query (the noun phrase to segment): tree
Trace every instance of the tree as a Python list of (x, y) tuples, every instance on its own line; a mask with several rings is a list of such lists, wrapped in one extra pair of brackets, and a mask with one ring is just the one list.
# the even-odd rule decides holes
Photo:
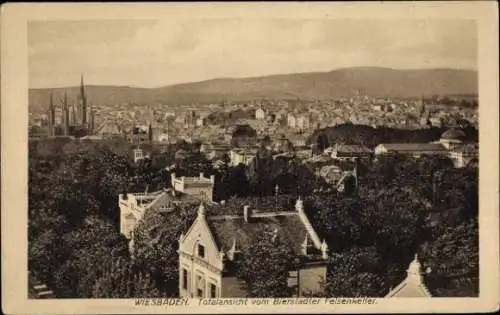
[(424, 244), (422, 248), (422, 259), (430, 269), (430, 273), (426, 277), (427, 282), (430, 287), (437, 288), (433, 294), (440, 297), (477, 297), (479, 293), (479, 250), (478, 225), (476, 219), (472, 219), (455, 226), (451, 226), (435, 235), (435, 239)]
[(362, 231), (362, 227), (359, 222), (360, 212), (360, 205), (358, 200), (345, 198), (338, 199), (332, 196), (327, 199), (321, 198), (317, 198), (313, 205), (313, 215), (312, 219), (318, 229), (327, 239), (327, 243), (331, 245), (331, 250), (336, 251), (341, 251), (349, 248), (361, 241)]
[(384, 270), (385, 266), (375, 247), (370, 247), (364, 248), (354, 247), (346, 251), (338, 253), (333, 253), (330, 258), (326, 286), (326, 296), (331, 297), (383, 297), (386, 285), (384, 277), (381, 275)]
[(245, 288), (248, 293), (249, 297), (284, 297), (291, 296), (292, 293), (288, 286), (287, 280), (290, 271), (293, 267), (294, 256), (289, 247), (282, 240), (279, 234), (273, 238), (273, 231), (269, 231), (264, 229), (260, 229), (256, 233), (249, 244), (243, 249), (242, 260), (238, 263), (237, 277), (245, 282)]
[(135, 265), (139, 270), (143, 272), (143, 277), (149, 277), (154, 283), (154, 287), (158, 289), (161, 296), (175, 297), (178, 293), (178, 240), (182, 232), (186, 232), (190, 225), (194, 222), (198, 201), (194, 201), (177, 206), (174, 204), (170, 205), (176, 210), (168, 213), (162, 213), (155, 211), (147, 211), (135, 231), (134, 246)]

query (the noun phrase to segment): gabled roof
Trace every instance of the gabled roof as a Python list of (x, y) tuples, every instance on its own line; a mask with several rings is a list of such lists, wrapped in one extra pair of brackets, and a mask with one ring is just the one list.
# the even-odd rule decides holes
[(418, 259), (417, 255), (415, 255), (414, 260), (411, 262), (407, 271), (407, 277), (398, 285), (388, 293), (387, 297), (407, 298), (412, 297), (428, 298), (432, 296), (428, 289), (423, 280), (421, 269), (421, 265)]
[(250, 243), (256, 232), (263, 228), (267, 228), (271, 230), (276, 230), (284, 242), (289, 245), (292, 250), (297, 254), (301, 254), (301, 245), (308, 233), (297, 213), (286, 213), (260, 217), (256, 216), (250, 218), (249, 222), (245, 222), (244, 218), (240, 216), (223, 218), (219, 217), (207, 218), (211, 230), (218, 247), (227, 252), (232, 246), (235, 239), (240, 249)]

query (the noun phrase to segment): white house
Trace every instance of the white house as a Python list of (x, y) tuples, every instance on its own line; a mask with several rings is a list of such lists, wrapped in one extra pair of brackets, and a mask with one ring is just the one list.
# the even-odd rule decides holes
[(296, 122), (295, 127), (299, 129), (304, 130), (309, 129), (311, 124), (310, 119), (307, 115), (301, 115), (296, 118)]
[(235, 148), (231, 150), (230, 149), (229, 154), (230, 162), (232, 166), (236, 166), (240, 164), (249, 165), (256, 157), (257, 149), (249, 149)]
[(255, 237), (255, 231), (261, 228), (269, 229), (271, 239), (279, 235), (294, 251), (301, 258), (299, 262), (299, 268), (290, 274), (289, 285), (297, 289), (297, 293), (300, 297), (305, 293), (317, 293), (322, 291), (321, 283), (326, 277), (326, 264), (328, 257), (328, 247), (325, 241), (320, 239), (304, 212), (303, 203), (298, 199), (295, 211), (283, 212), (253, 212), (248, 206), (244, 206), (240, 215), (225, 215), (211, 216), (201, 203), (196, 219), (186, 234), (182, 234), (179, 239), (179, 297), (206, 297), (210, 298), (225, 297), (246, 297), (247, 293), (242, 282), (236, 278), (237, 263), (242, 257), (242, 248)]
[(170, 199), (169, 192), (166, 190), (149, 193), (135, 193), (119, 194), (118, 203), (120, 211), (120, 231), (128, 240), (133, 240), (133, 232), (139, 221), (143, 218), (144, 214), (147, 210), (152, 208), (159, 209), (164, 209), (168, 208)]
[(213, 201), (213, 191), (215, 180), (215, 176), (211, 174), (210, 178), (204, 177), (204, 173), (200, 173), (200, 177), (187, 177), (183, 176), (179, 178), (176, 177), (175, 173), (171, 173), (171, 184), (174, 190), (180, 192), (190, 195), (197, 196), (201, 198), (202, 200)]
[(288, 114), (287, 117), (287, 125), (291, 128), (295, 128), (296, 126), (296, 119), (295, 115), (291, 114)]
[(261, 105), (255, 112), (255, 118), (258, 120), (264, 120), (266, 117), (266, 113), (264, 109), (263, 109)]

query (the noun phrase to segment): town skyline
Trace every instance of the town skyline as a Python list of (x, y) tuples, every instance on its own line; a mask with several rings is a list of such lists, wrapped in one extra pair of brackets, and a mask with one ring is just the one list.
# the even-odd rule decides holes
[[(159, 20), (56, 21), (30, 22), (28, 26), (29, 67), (29, 88), (54, 88), (68, 86), (68, 82), (75, 82), (83, 73), (88, 84), (149, 88), (227, 78), (247, 78), (297, 73), (328, 72), (343, 68), (370, 67), (400, 69), (430, 69), (439, 68), (472, 70), (477, 71), (477, 35), (475, 22), (468, 20), (369, 20), (337, 19), (333, 20), (279, 19), (246, 20), (230, 19), (208, 20), (176, 20), (171, 21)], [(49, 70), (53, 75), (47, 76)]]

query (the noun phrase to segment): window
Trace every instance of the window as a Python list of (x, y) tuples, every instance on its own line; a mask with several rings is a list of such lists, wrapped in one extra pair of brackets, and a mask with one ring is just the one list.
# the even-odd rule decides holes
[(205, 283), (202, 278), (201, 276), (197, 276), (196, 281), (197, 293), (197, 297), (203, 297), (204, 291), (204, 287)]
[(210, 298), (215, 298), (217, 294), (217, 288), (215, 284), (210, 284)]
[(185, 290), (187, 290), (188, 282), (188, 271), (186, 269), (182, 269), (182, 288)]
[(205, 249), (203, 245), (198, 245), (198, 256), (202, 258), (206, 257), (205, 256)]

